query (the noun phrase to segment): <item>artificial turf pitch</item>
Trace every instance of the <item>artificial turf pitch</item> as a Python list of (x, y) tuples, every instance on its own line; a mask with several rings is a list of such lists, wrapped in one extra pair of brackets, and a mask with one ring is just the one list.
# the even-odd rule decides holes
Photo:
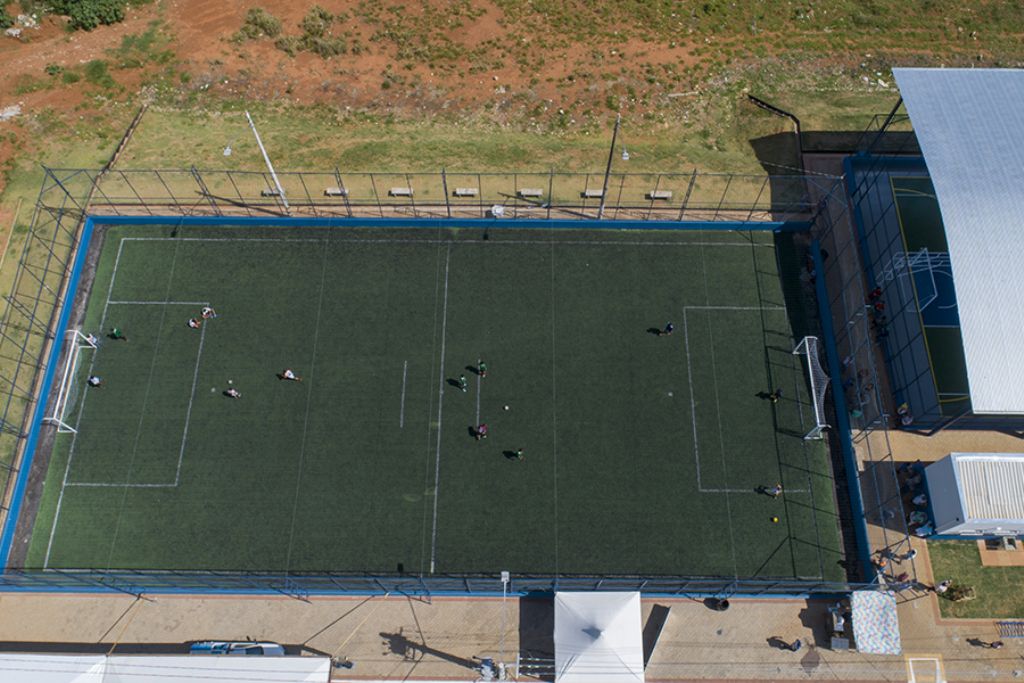
[[(448, 573), (488, 572), (773, 577), (842, 580), (839, 532), (826, 447), (801, 438), (813, 422), (802, 361), (790, 353), (795, 341), (771, 233), (620, 231), (294, 228), (106, 227), (93, 242), (98, 254), (81, 330), (98, 333), (119, 326), (129, 340), (102, 339), (98, 351), (83, 350), (68, 418), (79, 431), (56, 439), (28, 552), (29, 567)], [(195, 331), (185, 324), (206, 302), (220, 314)], [(781, 481), (786, 492), (775, 500), (754, 490)], [(489, 424), (489, 437), (477, 442), (470, 432), (479, 421)], [(301, 384), (276, 377), (286, 367), (303, 377)], [(100, 388), (84, 388), (90, 371), (105, 381)], [(775, 387), (784, 395), (774, 404), (762, 395)], [(481, 357), (489, 367), (484, 379), (473, 370)], [(237, 401), (222, 394), (231, 385), (242, 393)], [(652, 334), (672, 320), (673, 335)], [(465, 374), (468, 392), (454, 385)]]

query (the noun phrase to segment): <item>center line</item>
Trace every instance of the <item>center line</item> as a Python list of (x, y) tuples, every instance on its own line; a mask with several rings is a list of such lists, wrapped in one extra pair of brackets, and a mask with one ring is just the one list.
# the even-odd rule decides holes
[(440, 459), (442, 426), (442, 413), (445, 378), (444, 368), (445, 364), (446, 332), (446, 323), (451, 245), (449, 243), (446, 254), (444, 291), (442, 319), (441, 344), (438, 402), (437, 431), (434, 488), (430, 573), (433, 574), (435, 570), (439, 484)]
[(404, 428), (404, 408), (406, 392), (407, 378), (407, 359), (403, 364), (403, 372), (401, 396), (400, 413), (400, 428)]

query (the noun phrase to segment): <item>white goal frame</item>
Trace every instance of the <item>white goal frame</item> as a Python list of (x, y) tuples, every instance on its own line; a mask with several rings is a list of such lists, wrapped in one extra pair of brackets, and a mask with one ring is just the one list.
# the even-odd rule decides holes
[(823, 432), (831, 426), (826, 422), (825, 407), (825, 397), (830, 379), (828, 373), (824, 371), (819, 360), (820, 348), (820, 340), (814, 336), (804, 336), (796, 346), (792, 353), (796, 355), (804, 355), (807, 359), (807, 367), (814, 409), (815, 426), (804, 436), (804, 440), (819, 439), (823, 438)]
[(64, 364), (61, 379), (51, 413), (44, 418), (44, 423), (56, 425), (58, 433), (77, 433), (76, 429), (71, 426), (65, 419), (65, 414), (70, 393), (77, 371), (79, 357), (82, 349), (87, 348), (95, 350), (97, 346), (94, 337), (86, 336), (77, 328), (66, 333), (66, 339), (71, 345)]

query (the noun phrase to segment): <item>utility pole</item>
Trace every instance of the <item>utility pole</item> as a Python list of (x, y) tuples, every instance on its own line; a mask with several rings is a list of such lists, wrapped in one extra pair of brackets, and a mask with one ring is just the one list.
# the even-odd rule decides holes
[(598, 213), (598, 220), (602, 219), (604, 214), (610, 174), (613, 157), (615, 152), (617, 137), (621, 121), (621, 113), (617, 113), (606, 169), (604, 177), (602, 192)]
[(280, 183), (267, 152), (265, 149), (255, 125), (248, 111), (244, 111), (255, 137), (256, 141), (265, 161), (267, 167), (276, 187), (278, 193), (284, 205), (286, 213), (290, 215), (290, 208), (284, 191)]

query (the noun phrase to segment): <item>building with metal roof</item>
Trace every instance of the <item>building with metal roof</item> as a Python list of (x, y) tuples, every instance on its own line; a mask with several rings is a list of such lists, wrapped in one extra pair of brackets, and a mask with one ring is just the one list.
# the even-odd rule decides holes
[(905, 403), (905, 428), (1024, 426), (1024, 279), (1024, 150), (1024, 69), (947, 69), (895, 68), (893, 72), (902, 97), (873, 138), (877, 144), (901, 121), (912, 123), (912, 137), (890, 136), (902, 142), (898, 150), (879, 143), (848, 161), (848, 184), (871, 291), (878, 287), (885, 310), (869, 312), (887, 363), (897, 407)]
[(971, 536), (1024, 536), (1024, 453), (952, 453), (925, 468), (928, 498), (936, 533), (942, 535)]

